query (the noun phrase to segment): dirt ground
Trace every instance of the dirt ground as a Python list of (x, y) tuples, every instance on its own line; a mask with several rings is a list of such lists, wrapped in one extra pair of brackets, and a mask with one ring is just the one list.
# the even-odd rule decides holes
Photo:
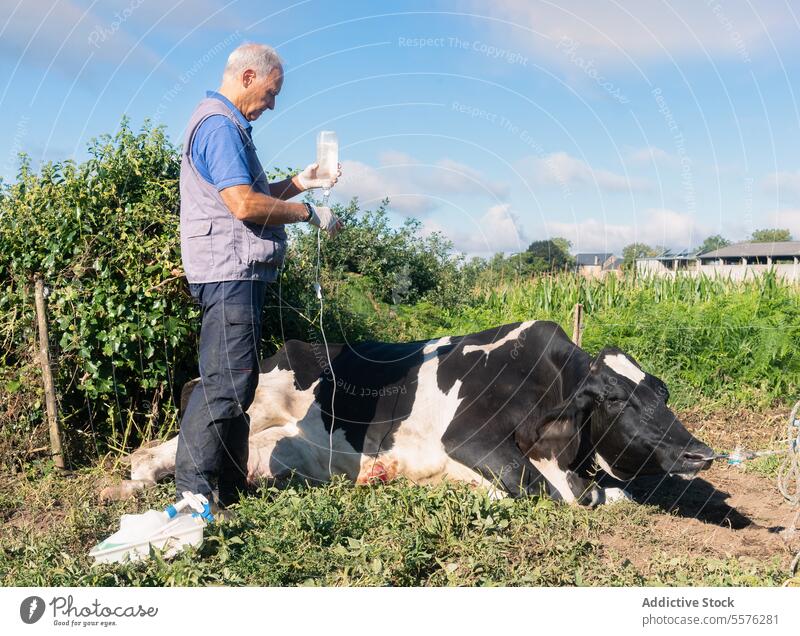
[(709, 412), (703, 409), (689, 409), (680, 411), (678, 415), (681, 420), (692, 433), (703, 441), (716, 449), (732, 449), (739, 446), (751, 451), (775, 448), (786, 448), (782, 440), (786, 437), (786, 426), (789, 413), (786, 407), (768, 409), (763, 411), (720, 409)]
[(655, 550), (670, 554), (722, 559), (742, 557), (763, 560), (779, 556), (786, 567), (800, 549), (800, 529), (793, 531), (799, 508), (792, 506), (780, 495), (773, 480), (721, 462), (691, 480), (677, 477), (643, 479), (627, 488), (637, 502), (657, 505), (664, 512), (654, 517), (654, 525), (646, 528), (622, 524), (614, 534), (605, 538), (604, 545), (612, 554), (623, 555), (637, 568), (645, 572)]

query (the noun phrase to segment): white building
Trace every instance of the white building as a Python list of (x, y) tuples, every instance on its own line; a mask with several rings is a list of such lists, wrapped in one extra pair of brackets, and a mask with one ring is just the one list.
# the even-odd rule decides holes
[(774, 271), (779, 277), (793, 281), (800, 280), (800, 241), (784, 241), (780, 242), (747, 242), (734, 244), (701, 254), (693, 254), (685, 252), (674, 254), (667, 252), (659, 256), (636, 259), (637, 272), (647, 275), (673, 276), (679, 272), (691, 275), (703, 274), (710, 277), (720, 276), (737, 280), (758, 276), (768, 271)]

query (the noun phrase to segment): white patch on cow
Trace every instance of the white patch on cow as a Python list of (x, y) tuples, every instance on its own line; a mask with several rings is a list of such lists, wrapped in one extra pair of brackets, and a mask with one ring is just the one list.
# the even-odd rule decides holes
[[(295, 466), (296, 471), (303, 476), (320, 481), (327, 481), (331, 475), (344, 475), (353, 480), (357, 478), (359, 472), (361, 453), (357, 452), (347, 441), (344, 428), (334, 426), (332, 437), (325, 427), (322, 408), (316, 401), (309, 410), (308, 414), (298, 424), (299, 435), (293, 452), (299, 453), (301, 462)], [(331, 473), (328, 472), (329, 456), (331, 460)], [(329, 405), (324, 405), (327, 410)]]
[(610, 465), (599, 453), (595, 453), (595, 458), (597, 463), (603, 471), (604, 471), (609, 475), (621, 481), (627, 481), (627, 479), (619, 474), (615, 473), (614, 469)]
[(295, 373), (291, 370), (279, 369), (277, 366), (269, 372), (260, 374), (253, 401), (247, 412), (250, 417), (250, 425), (251, 435), (273, 426), (282, 426), (291, 422), (297, 422), (305, 416), (314, 400), (314, 389), (317, 382), (304, 391), (299, 391), (295, 386)]
[(357, 478), (361, 455), (347, 442), (344, 429), (333, 427), (331, 473), (327, 472), (331, 450), (331, 438), (323, 420), (323, 406), (316, 401), (314, 392), (320, 380), (315, 381), (306, 391), (298, 391), (294, 385), (294, 374), (289, 371), (274, 371), (261, 375), (255, 399), (248, 412), (251, 418), (250, 455), (248, 462), (248, 479), (253, 480), (261, 478), (282, 477), (294, 472), (297, 478), (320, 482), (327, 481), (332, 474), (342, 474), (352, 479)]
[(559, 491), (565, 501), (571, 503), (575, 502), (575, 497), (568, 483), (566, 471), (560, 467), (557, 459), (542, 459), (530, 460), (546, 480)]
[(448, 462), (444, 472), (442, 473), (441, 478), (450, 481), (458, 481), (463, 482), (486, 489), (490, 498), (495, 500), (507, 497), (508, 495), (504, 490), (497, 488), (493, 482), (484, 478), (481, 474), (462, 464), (454, 461), (448, 458)]
[(154, 484), (161, 478), (174, 473), (175, 457), (177, 450), (178, 438), (177, 436), (155, 447), (138, 449), (131, 456), (131, 480), (136, 481), (149, 482)]
[(567, 480), (567, 469), (563, 467), (573, 460), (578, 450), (579, 440), (577, 436), (575, 423), (571, 420), (556, 420), (545, 427), (535, 445), (527, 451), (527, 457), (548, 482), (557, 489), (565, 501), (572, 502), (577, 501)]
[(637, 384), (645, 379), (645, 373), (635, 365), (623, 354), (604, 355), (603, 360), (604, 364), (620, 375), (629, 379)]
[(603, 491), (604, 503), (608, 504), (620, 501), (632, 500), (632, 496), (624, 489), (614, 487), (612, 488), (604, 488)]
[(249, 443), (248, 472), (248, 480), (253, 482), (259, 479), (287, 476), (295, 469), (300, 473), (303, 462), (303, 457), (300, 451), (302, 445), (297, 443), (300, 433), (296, 423), (290, 423), (283, 426), (272, 427), (250, 436)]
[[(408, 416), (398, 424), (391, 450), (384, 455), (396, 464), (398, 473), (418, 483), (432, 483), (443, 480), (446, 475), (465, 476), (464, 467), (448, 457), (441, 440), (461, 401), (458, 395), (462, 383), (458, 379), (447, 393), (439, 389), (437, 377), (439, 362), (438, 349), (449, 344), (451, 340), (449, 336), (427, 342), (423, 349), (423, 360), (417, 371), (417, 384), (414, 401)], [(474, 481), (478, 475), (468, 475), (470, 481)]]
[(487, 362), (489, 353), (511, 341), (518, 339), (522, 333), (537, 321), (533, 320), (523, 322), (516, 328), (511, 331), (502, 338), (486, 345), (465, 345), (462, 349), (462, 354), (466, 354), (478, 351), (483, 352), (487, 357)]

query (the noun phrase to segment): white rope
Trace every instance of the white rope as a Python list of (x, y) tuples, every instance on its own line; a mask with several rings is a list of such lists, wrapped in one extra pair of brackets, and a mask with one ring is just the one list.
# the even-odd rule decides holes
[[(778, 469), (777, 483), (779, 491), (790, 504), (800, 506), (800, 421), (798, 414), (800, 410), (800, 400), (794, 406), (790, 414), (787, 425), (788, 454)], [(790, 564), (789, 569), (791, 578), (784, 582), (784, 586), (800, 583), (797, 577), (797, 570), (800, 563), (800, 553), (799, 551)], [(788, 532), (793, 533), (798, 529), (797, 523), (800, 518), (800, 507), (799, 507)]]
[[(329, 478), (332, 478), (333, 437), (335, 421), (335, 412), (334, 403), (336, 391), (336, 378), (330, 356), (330, 353), (323, 323), (323, 298), (320, 281), (321, 247), (321, 228), (317, 228), (317, 258), (315, 276), (314, 289), (320, 304), (320, 311), (319, 316), (320, 330), (325, 348), (328, 367), (331, 373), (332, 391), (330, 408), (331, 416), (331, 423), (329, 433), (329, 455), (328, 466)], [(323, 189), (323, 205), (327, 208), (330, 192), (330, 187)]]
[(777, 484), (780, 492), (791, 505), (800, 505), (800, 421), (797, 414), (800, 410), (800, 400), (792, 408), (787, 425), (787, 440), (788, 444), (787, 455), (778, 470)]

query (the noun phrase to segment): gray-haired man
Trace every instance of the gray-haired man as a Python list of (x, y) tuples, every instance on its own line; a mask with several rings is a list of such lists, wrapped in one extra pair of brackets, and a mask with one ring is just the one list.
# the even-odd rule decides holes
[(316, 164), (311, 164), (295, 177), (269, 184), (257, 156), (249, 125), (267, 110), (272, 110), (283, 82), (282, 61), (272, 47), (249, 43), (239, 47), (229, 56), (220, 90), (208, 92), (192, 114), (185, 133), (180, 178), (181, 209), (180, 226), (182, 260), (192, 296), (202, 308), (199, 360), (201, 382), (192, 393), (180, 426), (175, 476), (178, 495), (187, 490), (210, 497), (216, 485), (221, 507), (235, 503), (246, 486), (249, 424), (246, 412), (253, 399), (258, 380), (257, 344), (261, 335), (260, 320), (267, 284), (274, 281), (284, 256), (287, 236), (283, 225), (306, 221), (334, 235), (342, 226), (330, 209), (287, 200), (308, 189), (332, 185), (338, 177), (318, 179)]

